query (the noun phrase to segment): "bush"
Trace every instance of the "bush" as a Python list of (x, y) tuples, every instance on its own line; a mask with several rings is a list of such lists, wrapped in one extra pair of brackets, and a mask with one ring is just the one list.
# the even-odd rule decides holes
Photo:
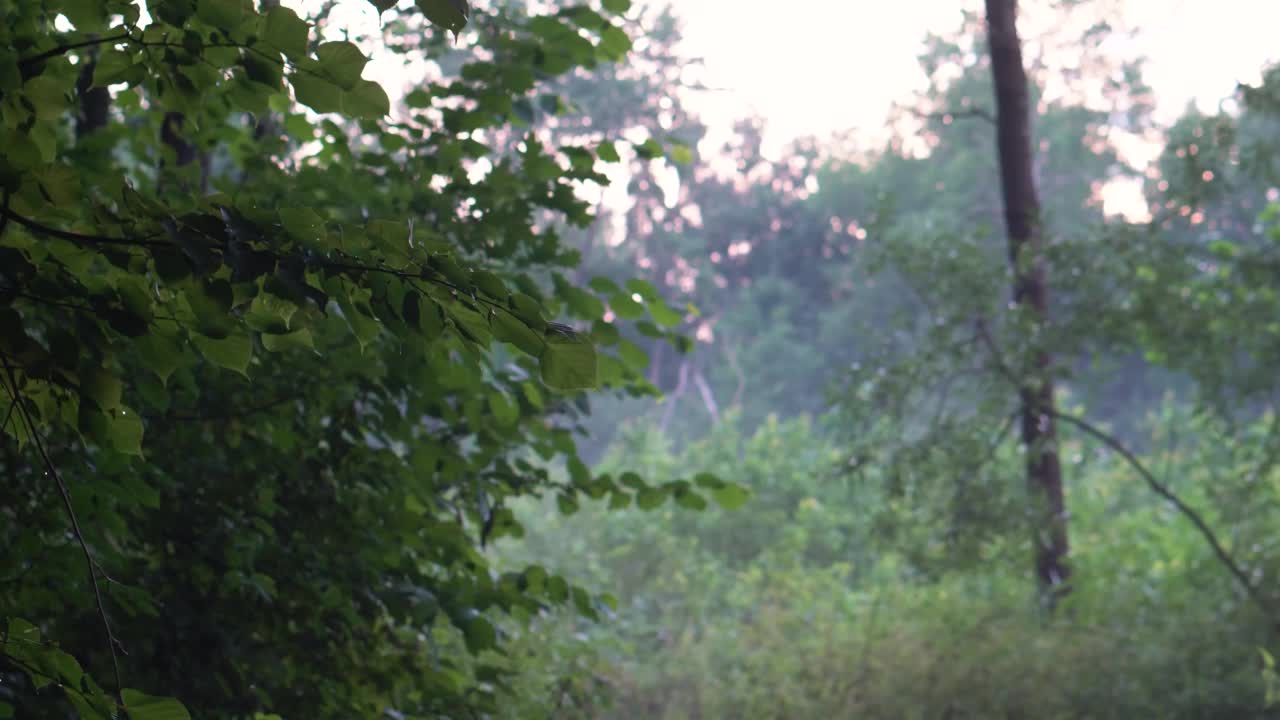
[[(877, 535), (881, 490), (834, 473), (841, 456), (808, 419), (768, 420), (750, 437), (741, 437), (731, 418), (706, 439), (674, 454), (664, 437), (646, 428), (628, 428), (602, 463), (603, 472), (634, 468), (656, 478), (705, 470), (750, 486), (754, 497), (738, 511), (681, 512), (678, 508), (609, 512), (591, 506), (568, 518), (547, 505), (522, 508), (528, 534), (521, 546), (502, 546), (501, 561), (519, 564), (536, 560), (587, 585), (615, 591), (620, 601), (616, 616), (600, 625), (555, 615), (545, 618), (545, 633), (522, 638), (524, 680), (536, 675), (555, 717), (735, 718), (993, 718), (1269, 717), (1260, 645), (1267, 625), (1236, 591), (1195, 530), (1148, 494), (1126, 466), (1097, 448), (1067, 439), (1063, 455), (1070, 460), (1077, 587), (1053, 619), (1035, 607), (1029, 541), (1018, 533), (988, 540), (985, 562), (922, 575), (907, 556)], [(1223, 464), (1214, 428), (1191, 421), (1170, 407), (1161, 424), (1181, 423), (1184, 448), (1169, 461), (1182, 469), (1177, 486), (1218, 518), (1201, 477), (1211, 461)], [(577, 693), (559, 692), (559, 677), (575, 677)]]

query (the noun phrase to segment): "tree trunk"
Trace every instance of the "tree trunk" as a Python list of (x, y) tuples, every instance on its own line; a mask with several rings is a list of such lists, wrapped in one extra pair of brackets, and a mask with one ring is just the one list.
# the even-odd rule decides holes
[[(1017, 307), (1029, 309), (1041, 324), (1047, 319), (1048, 301), (1039, 202), (1034, 181), (1029, 91), (1016, 24), (1017, 0), (986, 0), (988, 37), (997, 108), (997, 142), (1009, 256), (1014, 275), (1013, 298)], [(1058, 598), (1069, 591), (1068, 538), (1062, 477), (1056, 439), (1053, 381), (1050, 375), (1050, 355), (1035, 349), (1030, 365), (1032, 370), (1019, 387), (1022, 439), (1026, 452), (1026, 477), (1034, 509), (1035, 569), (1043, 600), (1051, 609)]]
[(106, 125), (109, 119), (111, 97), (107, 88), (93, 85), (93, 79), (97, 58), (84, 62), (76, 84), (79, 108), (75, 124), (75, 137), (81, 139)]

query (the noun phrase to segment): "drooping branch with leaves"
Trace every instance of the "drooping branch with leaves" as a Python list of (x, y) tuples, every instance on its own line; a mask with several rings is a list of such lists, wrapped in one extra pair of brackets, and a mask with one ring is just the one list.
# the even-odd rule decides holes
[[(156, 718), (277, 713), (289, 717), (440, 716), (491, 709), (511, 668), (502, 659), (501, 618), (526, 619), (548, 605), (570, 602), (589, 617), (607, 602), (536, 566), (519, 573), (493, 574), (479, 548), (494, 538), (522, 532), (508, 505), (517, 497), (554, 493), (569, 512), (581, 496), (690, 502), (706, 491), (730, 504), (742, 501), (737, 487), (708, 476), (657, 483), (592, 475), (576, 454), (583, 389), (651, 393), (632, 365), (607, 350), (619, 337), (598, 294), (566, 280), (578, 257), (560, 238), (561, 228), (591, 222), (578, 185), (607, 182), (596, 166), (601, 137), (555, 147), (541, 143), (521, 108), (550, 78), (619, 61), (631, 43), (614, 19), (629, 7), (619, 0), (538, 14), (471, 7), (461, 0), (420, 0), (413, 10), (375, 1), (381, 34), (335, 40), (325, 12), (311, 20), (278, 3), (243, 0), (153, 0), (144, 19), (135, 3), (0, 0), (0, 197), (0, 358), (4, 362), (2, 538), (0, 609), (1, 704), (28, 718), (64, 713), (46, 687), (58, 686), (82, 717)], [(395, 109), (381, 83), (365, 78), (369, 52), (427, 61), (457, 47), (467, 49), (457, 75), (422, 82)], [(680, 319), (649, 287), (635, 303), (668, 328)]]

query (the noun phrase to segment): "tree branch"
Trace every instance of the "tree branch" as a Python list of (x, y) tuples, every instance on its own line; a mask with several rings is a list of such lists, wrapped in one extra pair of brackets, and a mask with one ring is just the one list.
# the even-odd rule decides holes
[(73, 50), (112, 42), (133, 40), (131, 35), (126, 32), (118, 35), (91, 39), (79, 42), (60, 45), (38, 54), (30, 57), (19, 59), (17, 64), (20, 72), (24, 78), (28, 77), (28, 72), (36, 65), (44, 61), (61, 55)]
[(1143, 479), (1152, 491), (1170, 503), (1197, 528), (1221, 563), (1225, 566), (1252, 601), (1277, 624), (1276, 629), (1280, 632), (1280, 619), (1269, 601), (1249, 579), (1247, 574), (1228, 553), (1201, 515), (1170, 489), (1159, 481), (1132, 452), (1117, 439), (1086, 420), (1052, 409), (1048, 410), (1054, 417), (1072, 425), (1100, 441), (1122, 457)]
[(8, 209), (7, 200), (5, 205), (0, 208), (0, 220), (7, 224), (10, 220), (32, 232), (50, 236), (78, 243), (109, 244), (114, 245), (151, 247), (168, 247), (170, 243), (153, 239), (155, 236), (143, 238), (120, 238), (83, 234), (51, 227), (17, 214)]
[[(1040, 411), (1062, 421), (1070, 424), (1098, 440), (1118, 454), (1140, 475), (1151, 491), (1170, 503), (1188, 520), (1193, 524), (1208, 544), (1219, 561), (1230, 573), (1249, 598), (1275, 625), (1275, 630), (1280, 633), (1280, 615), (1270, 601), (1249, 579), (1247, 574), (1227, 551), (1212, 529), (1199, 513), (1169, 488), (1159, 481), (1146, 467), (1121, 441), (1084, 419), (1063, 413), (1052, 407), (1043, 407)], [(979, 334), (987, 345), (998, 368), (1011, 382), (1017, 383), (1016, 377), (1004, 362), (984, 323), (980, 319), (977, 324)]]
[(949, 117), (955, 119), (960, 119), (971, 118), (984, 120), (994, 126), (996, 122), (995, 118), (987, 109), (977, 107), (955, 110), (950, 110), (938, 112), (933, 112), (913, 111), (913, 114), (920, 119), (931, 120), (944, 120)]
[(103, 626), (113, 667), (117, 698), (123, 708), (124, 704), (122, 693), (123, 684), (116, 648), (119, 643), (112, 630), (98, 579), (97, 563), (88, 545), (76, 515), (68, 487), (48, 453), (28, 409), (21, 403), (16, 375), (6, 356), (2, 358), (8, 381), (6, 387), (26, 427), (27, 433), (37, 450), (48, 475), (53, 476), (69, 518), (73, 534), (84, 556), (94, 594), (97, 611)]

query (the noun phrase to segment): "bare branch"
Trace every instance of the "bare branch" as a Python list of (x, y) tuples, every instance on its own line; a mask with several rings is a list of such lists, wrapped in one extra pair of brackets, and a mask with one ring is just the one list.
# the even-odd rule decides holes
[(1249, 579), (1247, 574), (1229, 554), (1202, 516), (1169, 488), (1159, 481), (1131, 451), (1120, 441), (1086, 420), (1050, 409), (1054, 417), (1072, 425), (1100, 441), (1122, 457), (1143, 479), (1152, 491), (1170, 503), (1197, 528), (1221, 563), (1225, 566), (1248, 596), (1272, 621), (1278, 623), (1276, 629), (1280, 632), (1280, 619), (1271, 603)]
[(979, 119), (994, 125), (996, 121), (994, 116), (985, 108), (977, 107), (970, 107), (957, 110), (950, 110), (938, 112), (925, 112), (917, 110), (912, 112), (917, 118), (927, 120), (941, 120), (945, 122), (948, 118), (955, 119)]

